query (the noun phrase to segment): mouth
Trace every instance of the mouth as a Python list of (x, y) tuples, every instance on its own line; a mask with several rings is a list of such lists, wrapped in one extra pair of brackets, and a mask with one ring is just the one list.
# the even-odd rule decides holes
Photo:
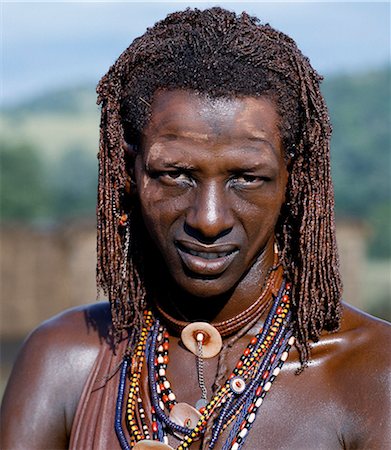
[(204, 276), (217, 276), (224, 272), (232, 262), (239, 250), (234, 244), (218, 245), (201, 245), (186, 241), (176, 241), (175, 244), (183, 264), (193, 274)]

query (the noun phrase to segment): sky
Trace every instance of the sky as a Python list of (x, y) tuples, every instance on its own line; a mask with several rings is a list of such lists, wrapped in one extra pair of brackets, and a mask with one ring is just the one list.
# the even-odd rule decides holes
[(1, 6), (1, 104), (6, 105), (18, 103), (49, 90), (86, 83), (96, 83), (125, 48), (138, 36), (168, 13), (189, 6), (202, 8), (218, 5), (237, 12), (246, 11), (291, 36), (319, 72), (326, 75), (344, 72), (367, 71), (390, 64), (390, 2), (260, 2), (151, 2), (35, 2), (1, 1)]

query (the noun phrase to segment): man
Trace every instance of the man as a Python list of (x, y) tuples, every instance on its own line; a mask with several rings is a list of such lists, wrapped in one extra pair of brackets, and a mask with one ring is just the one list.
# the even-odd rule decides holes
[(108, 296), (109, 302), (69, 311), (39, 327), (29, 338), (14, 369), (5, 397), (2, 420), (4, 448), (54, 449), (181, 448), (386, 448), (390, 441), (388, 391), (388, 325), (342, 304), (335, 234), (329, 160), (330, 129), (327, 112), (319, 87), (320, 78), (290, 38), (244, 14), (239, 16), (219, 8), (174, 13), (135, 40), (111, 68), (97, 88), (102, 107), (98, 205), (98, 284)]

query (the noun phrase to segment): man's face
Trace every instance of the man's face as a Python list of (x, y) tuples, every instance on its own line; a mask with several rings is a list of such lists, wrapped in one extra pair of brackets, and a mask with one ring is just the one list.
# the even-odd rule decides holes
[(267, 246), (272, 246), (275, 225), (283, 202), (288, 175), (278, 128), (279, 118), (273, 103), (264, 97), (210, 98), (191, 91), (176, 90), (158, 92), (153, 101), (151, 119), (144, 131), (142, 150), (135, 160), (135, 177), (144, 221), (150, 235), (157, 246), (174, 280), (182, 289), (198, 297), (210, 297), (224, 294), (237, 285), (250, 271)]

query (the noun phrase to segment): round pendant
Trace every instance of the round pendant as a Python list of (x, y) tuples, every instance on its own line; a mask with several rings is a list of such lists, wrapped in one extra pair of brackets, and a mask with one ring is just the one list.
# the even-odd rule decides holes
[(202, 356), (207, 359), (216, 356), (221, 351), (222, 345), (222, 339), (219, 332), (213, 326), (206, 322), (195, 322), (189, 324), (182, 330), (181, 339), (186, 348), (196, 355), (198, 355), (198, 342), (202, 342)]
[(133, 447), (134, 450), (146, 450), (150, 449), (163, 450), (174, 450), (173, 447), (158, 441), (146, 440), (139, 440)]
[(230, 381), (230, 387), (232, 391), (236, 394), (240, 394), (245, 390), (246, 386), (245, 382), (243, 378), (239, 376), (234, 376)]
[(176, 424), (189, 429), (193, 429), (197, 424), (201, 415), (199, 411), (187, 403), (182, 402), (174, 405), (170, 412), (169, 417)]

